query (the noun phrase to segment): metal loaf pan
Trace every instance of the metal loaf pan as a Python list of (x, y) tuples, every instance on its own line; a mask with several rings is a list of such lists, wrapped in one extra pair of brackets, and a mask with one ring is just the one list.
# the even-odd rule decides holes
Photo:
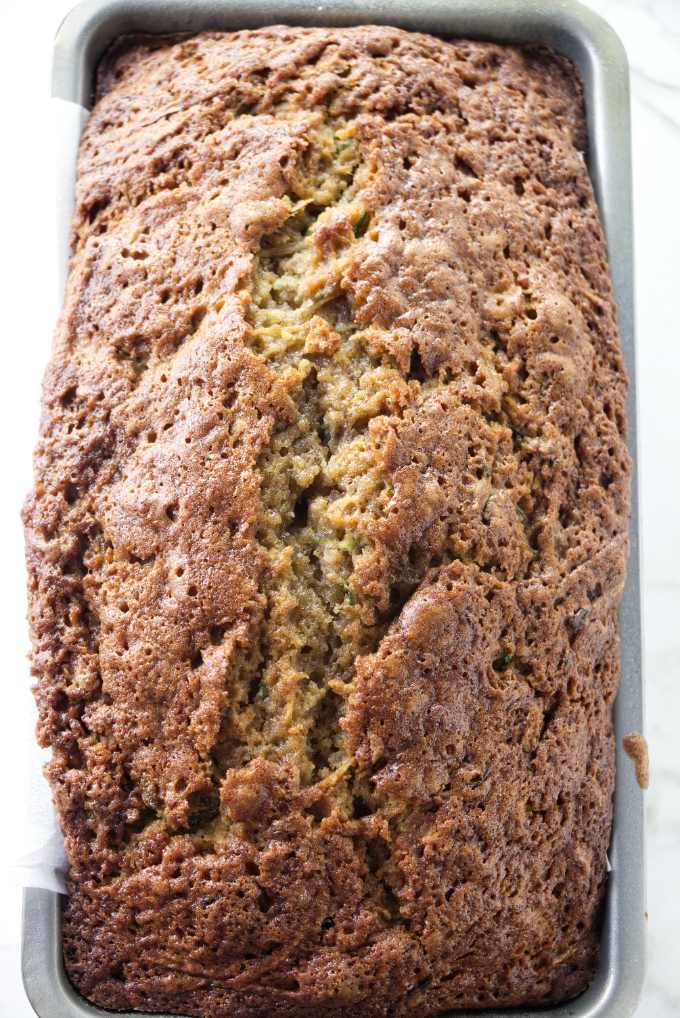
[[(541, 42), (570, 57), (580, 69), (585, 88), (589, 147), (588, 164), (606, 234), (625, 357), (632, 383), (629, 403), (630, 449), (635, 461), (636, 448), (635, 369), (628, 61), (619, 39), (605, 22), (575, 0), (328, 0), (146, 0), (86, 0), (66, 17), (57, 34), (54, 50), (53, 91), (59, 122), (57, 169), (59, 174), (60, 276), (65, 279), (68, 259), (68, 224), (72, 211), (77, 143), (92, 97), (94, 69), (101, 54), (118, 35), (135, 32), (158, 33), (247, 28), (277, 23), (338, 26), (378, 22), (449, 37), (471, 37), (516, 43)], [(631, 544), (628, 578), (620, 613), (622, 670), (620, 691), (616, 705), (617, 761), (614, 832), (610, 850), (611, 865), (603, 921), (600, 968), (587, 992), (571, 1002), (545, 1009), (513, 1010), (515, 1017), (549, 1013), (555, 1018), (627, 1018), (636, 1010), (644, 975), (644, 885), (643, 800), (630, 762), (621, 751), (621, 737), (629, 731), (642, 731), (643, 697), (642, 691), (637, 479), (634, 475)], [(22, 966), (24, 985), (31, 1004), (40, 1018), (84, 1018), (108, 1014), (84, 1001), (71, 986), (63, 969), (60, 930), (61, 902), (57, 893), (31, 887), (24, 894)], [(500, 1018), (509, 1011), (485, 1011)]]

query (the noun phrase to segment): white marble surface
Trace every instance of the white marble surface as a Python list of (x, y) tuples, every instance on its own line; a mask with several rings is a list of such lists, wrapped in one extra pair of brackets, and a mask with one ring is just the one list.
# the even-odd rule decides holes
[[(632, 66), (638, 327), (647, 691), (647, 732), (652, 756), (652, 783), (647, 796), (648, 826), (649, 972), (637, 1018), (674, 1018), (680, 1014), (680, 777), (677, 730), (680, 720), (680, 339), (676, 301), (680, 302), (680, 0), (590, 0), (590, 4), (610, 21), (624, 40)], [(0, 589), (4, 665), (0, 749), (3, 812), (0, 842), (0, 1018), (28, 1018), (32, 1014), (20, 987), (18, 951), (20, 894), (4, 875), (19, 846), (24, 795), (23, 769), (32, 716), (28, 685), (19, 504), (29, 484), (29, 455), (34, 438), (39, 379), (48, 350), (54, 304), (53, 196), (49, 141), (49, 54), (54, 31), (73, 0), (4, 0), (0, 8), (0, 37), (3, 43), (0, 77), (4, 132), (14, 140), (0, 162), (0, 194), (2, 198), (2, 335), (6, 355), (0, 411), (3, 463), (3, 496), (0, 503), (4, 582)]]

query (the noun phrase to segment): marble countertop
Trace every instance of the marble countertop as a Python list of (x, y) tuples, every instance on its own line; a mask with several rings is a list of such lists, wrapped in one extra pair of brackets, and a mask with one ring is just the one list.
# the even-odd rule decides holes
[(680, 451), (680, 336), (673, 298), (680, 279), (680, 201), (678, 183), (680, 164), (680, 4), (675, 0), (591, 0), (589, 5), (603, 15), (620, 35), (627, 50), (631, 68), (633, 141), (637, 330), (646, 700), (646, 734), (650, 748), (652, 777), (647, 799), (648, 972), (638, 1018), (671, 1018), (680, 1015), (680, 767), (677, 728), (680, 717), (680, 477), (677, 469)]
[[(589, 5), (608, 19), (624, 41), (631, 62), (635, 209), (644, 607), (647, 716), (646, 733), (651, 750), (652, 778), (647, 797), (648, 837), (648, 975), (637, 1018), (674, 1018), (680, 1014), (680, 776), (677, 728), (680, 720), (680, 342), (675, 299), (680, 293), (680, 0), (589, 0)], [(5, 360), (5, 385), (0, 407), (3, 442), (2, 561), (10, 582), (3, 585), (1, 618), (6, 667), (0, 743), (0, 772), (3, 776), (4, 831), (0, 841), (0, 1016), (30, 1018), (31, 1010), (23, 994), (19, 974), (20, 891), (5, 874), (16, 855), (25, 795), (24, 774), (32, 712), (28, 689), (22, 547), (18, 513), (23, 493), (28, 489), (39, 381), (48, 353), (54, 311), (53, 194), (49, 142), (50, 129), (49, 78), (50, 49), (56, 26), (75, 0), (5, 0), (0, 7), (0, 33), (6, 43), (0, 67), (5, 132), (15, 140), (0, 169), (0, 192), (4, 199), (2, 260), (4, 340), (12, 361)]]

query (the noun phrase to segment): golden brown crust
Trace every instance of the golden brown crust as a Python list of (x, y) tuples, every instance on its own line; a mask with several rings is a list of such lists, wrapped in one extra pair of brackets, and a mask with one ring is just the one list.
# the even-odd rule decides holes
[(584, 988), (594, 970), (613, 788), (612, 706), (618, 679), (617, 613), (627, 550), (628, 478), (624, 409), (626, 388), (604, 246), (586, 166), (580, 90), (570, 64), (542, 51), (436, 39), (384, 27), (338, 30), (280, 28), (121, 45), (105, 62), (81, 148), (71, 272), (44, 393), (35, 490), (25, 507), (32, 640), (41, 744), (54, 750), (49, 772), (71, 866), (63, 945), (69, 976), (85, 996), (103, 1007), (207, 1016), (426, 1016), (452, 1008), (536, 1003), (569, 998)]

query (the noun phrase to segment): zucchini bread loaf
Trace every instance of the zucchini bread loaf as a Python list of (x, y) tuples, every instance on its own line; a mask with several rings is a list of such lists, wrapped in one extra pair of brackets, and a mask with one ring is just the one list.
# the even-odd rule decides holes
[(45, 383), (35, 489), (26, 506), (30, 608), (40, 743), (53, 749), (48, 771), (71, 865), (62, 941), (68, 975), (84, 996), (103, 1007), (223, 1018), (428, 1016), (449, 1009), (557, 1001), (581, 992), (595, 969), (614, 776), (612, 710), (619, 672), (617, 614), (626, 560), (629, 470), (624, 412), (626, 388), (604, 243), (586, 166), (582, 94), (573, 66), (547, 51), (439, 40), (380, 26), (338, 30), (281, 28), (122, 41), (100, 66), (97, 101), (82, 139), (69, 282)]

